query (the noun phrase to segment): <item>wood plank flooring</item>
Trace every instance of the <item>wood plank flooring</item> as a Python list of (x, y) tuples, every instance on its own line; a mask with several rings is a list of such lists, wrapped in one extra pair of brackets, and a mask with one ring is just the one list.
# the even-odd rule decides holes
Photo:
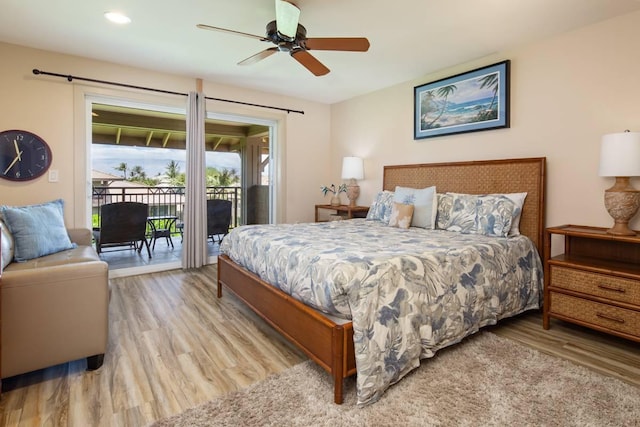
[[(111, 280), (110, 329), (108, 350), (103, 367), (93, 372), (87, 372), (84, 359), (27, 374), (5, 379), (0, 404), (0, 426), (141, 426), (205, 402), (227, 392), (239, 389), (308, 359), (302, 353), (288, 345), (281, 337), (227, 291), (221, 300), (216, 298), (215, 265), (192, 271), (176, 270)], [(549, 331), (543, 331), (540, 313), (534, 311), (489, 328), (492, 332), (640, 386), (640, 343), (631, 342), (554, 320)]]

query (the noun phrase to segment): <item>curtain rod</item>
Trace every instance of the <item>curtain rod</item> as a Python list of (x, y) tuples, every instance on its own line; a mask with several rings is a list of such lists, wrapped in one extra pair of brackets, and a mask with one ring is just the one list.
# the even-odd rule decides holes
[[(70, 82), (77, 80), (116, 86), (149, 91), (160, 93), (183, 96), (188, 96), (187, 93), (178, 92), (166, 90), (133, 85), (122, 83), (108, 81), (88, 78), (71, 75), (67, 75), (43, 71), (34, 68), (32, 71), (34, 75), (45, 75), (65, 78)], [(238, 104), (257, 107), (284, 111), (288, 113), (295, 113), (304, 114), (304, 111), (259, 104), (245, 102), (211, 97), (205, 97), (205, 99), (209, 100), (225, 102)]]

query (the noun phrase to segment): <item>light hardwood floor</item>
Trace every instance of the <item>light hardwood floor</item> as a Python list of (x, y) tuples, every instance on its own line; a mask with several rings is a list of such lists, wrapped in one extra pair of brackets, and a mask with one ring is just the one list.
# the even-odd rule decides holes
[[(282, 338), (228, 292), (220, 300), (216, 298), (215, 265), (188, 272), (177, 270), (112, 280), (109, 344), (103, 367), (93, 372), (85, 372), (86, 362), (81, 360), (4, 380), (0, 406), (0, 426), (142, 426), (207, 401), (227, 392), (239, 389), (306, 360), (304, 355), (284, 342)], [(488, 330), (537, 349), (584, 365), (640, 386), (640, 344), (612, 337), (555, 320), (550, 331), (543, 331), (540, 312), (532, 312), (504, 322)]]

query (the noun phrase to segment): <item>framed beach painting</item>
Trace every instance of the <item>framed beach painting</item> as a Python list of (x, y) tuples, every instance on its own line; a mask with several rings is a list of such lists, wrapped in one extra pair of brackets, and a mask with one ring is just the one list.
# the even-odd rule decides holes
[(425, 84), (414, 88), (414, 139), (418, 139), (469, 132), (509, 127), (509, 69), (510, 61), (506, 60), (498, 63)]

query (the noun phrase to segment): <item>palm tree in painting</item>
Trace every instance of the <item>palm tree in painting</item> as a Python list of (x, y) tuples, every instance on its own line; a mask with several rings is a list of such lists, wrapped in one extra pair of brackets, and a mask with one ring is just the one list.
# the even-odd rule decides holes
[[(448, 103), (448, 98), (451, 94), (457, 90), (457, 85), (446, 85), (448, 86), (443, 86), (437, 89), (436, 93), (439, 98), (443, 98), (442, 101), (442, 105), (438, 114), (433, 120), (427, 123), (423, 127), (423, 129), (429, 129), (433, 128), (435, 124), (442, 116), (447, 109)], [(431, 92), (431, 98), (435, 97)], [(426, 116), (424, 120), (426, 121)]]
[(489, 88), (493, 91), (493, 97), (490, 106), (485, 110), (478, 113), (477, 117), (477, 121), (483, 121), (497, 118), (497, 109), (493, 110), (496, 102), (499, 86), (498, 73), (493, 73), (480, 79), (481, 84), (480, 89)]
[(420, 111), (421, 130), (427, 130), (427, 118), (429, 114), (436, 111), (436, 107), (433, 102), (435, 97), (434, 90), (428, 90), (421, 94)]

